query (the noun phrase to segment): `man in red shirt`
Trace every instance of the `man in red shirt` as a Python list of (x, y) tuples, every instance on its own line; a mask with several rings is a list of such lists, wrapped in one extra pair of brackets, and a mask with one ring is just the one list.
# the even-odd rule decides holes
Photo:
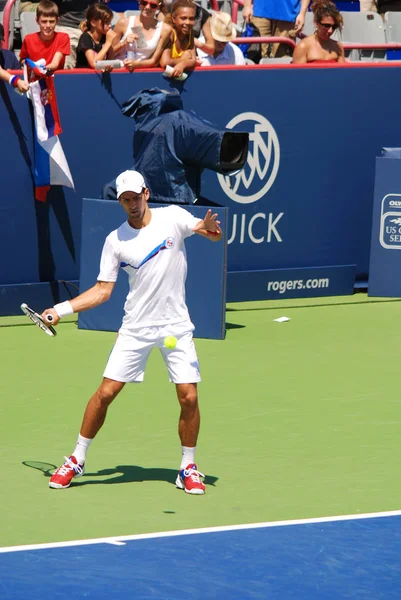
[(57, 5), (53, 2), (49, 0), (42, 0), (39, 4), (36, 13), (40, 32), (25, 35), (19, 57), (22, 65), (25, 58), (29, 58), (35, 62), (41, 59), (45, 59), (47, 72), (50, 73), (64, 68), (65, 57), (70, 54), (70, 43), (69, 36), (65, 33), (54, 31), (59, 19), (59, 13)]

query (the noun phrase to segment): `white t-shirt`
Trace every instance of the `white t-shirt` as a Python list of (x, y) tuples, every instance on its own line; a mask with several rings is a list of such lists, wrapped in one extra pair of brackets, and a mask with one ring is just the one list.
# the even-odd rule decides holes
[(243, 54), (236, 44), (228, 42), (221, 53), (216, 57), (211, 56), (206, 54), (198, 49), (198, 54), (202, 61), (202, 66), (229, 65), (245, 65), (245, 59)]
[[(129, 57), (133, 60), (141, 61), (150, 58), (154, 53), (157, 47), (160, 37), (163, 22), (156, 20), (154, 34), (150, 39), (146, 41), (146, 46), (139, 48), (136, 42), (132, 43), (132, 48), (128, 47), (128, 51), (132, 54)], [(137, 23), (136, 27), (141, 27), (140, 21), (135, 15), (131, 15), (129, 18), (128, 26), (120, 41), (121, 43), (125, 41), (135, 24)], [(127, 57), (127, 48), (123, 47), (113, 58), (123, 60)]]
[(125, 312), (121, 330), (131, 330), (143, 327), (177, 323), (190, 319), (185, 300), (185, 283), (187, 272), (187, 264), (184, 239), (193, 234), (193, 228), (200, 220), (178, 205), (151, 209), (151, 222), (143, 229), (134, 229), (126, 222), (109, 234), (105, 241), (102, 253), (98, 281), (115, 282), (121, 267), (129, 276), (129, 289), (124, 308)]

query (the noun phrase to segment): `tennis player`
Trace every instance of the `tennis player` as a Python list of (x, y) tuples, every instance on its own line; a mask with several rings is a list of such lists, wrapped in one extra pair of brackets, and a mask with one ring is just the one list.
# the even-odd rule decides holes
[[(150, 193), (141, 174), (135, 171), (126, 171), (117, 176), (116, 185), (118, 200), (129, 218), (106, 238), (102, 253), (97, 284), (70, 301), (64, 302), (44, 311), (42, 317), (52, 316), (55, 326), (63, 316), (93, 308), (108, 300), (113, 290), (120, 268), (127, 272), (129, 279), (129, 289), (124, 308), (125, 312), (119, 334), (105, 369), (101, 385), (88, 402), (76, 446), (72, 454), (53, 474), (49, 483), (50, 488), (68, 488), (73, 478), (83, 475), (87, 451), (93, 439), (104, 423), (108, 407), (127, 382), (142, 382), (148, 357), (154, 346), (161, 351), (171, 381), (175, 383), (178, 400), (180, 404), (179, 432), (182, 448), (182, 458), (175, 486), (190, 494), (205, 494), (204, 475), (196, 468), (195, 455), (200, 420), (197, 391), (197, 384), (200, 380), (199, 365), (193, 340), (193, 327), (185, 301), (185, 283), (187, 267), (184, 239), (195, 233), (214, 241), (223, 238), (217, 215), (208, 210), (203, 220), (196, 218), (184, 209), (176, 205), (149, 209), (148, 202)], [(176, 348), (165, 348), (163, 341), (168, 335), (177, 338)]]

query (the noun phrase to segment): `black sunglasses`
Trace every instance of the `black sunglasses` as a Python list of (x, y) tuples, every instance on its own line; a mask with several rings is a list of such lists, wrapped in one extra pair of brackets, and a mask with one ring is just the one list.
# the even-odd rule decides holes
[(323, 23), (320, 22), (319, 24), (325, 28), (327, 30), (332, 29), (334, 32), (338, 27), (338, 25), (337, 24), (333, 24)]

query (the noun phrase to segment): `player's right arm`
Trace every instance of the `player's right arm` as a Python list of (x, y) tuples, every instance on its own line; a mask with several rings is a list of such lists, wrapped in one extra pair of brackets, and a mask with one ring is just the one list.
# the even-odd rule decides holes
[(119, 256), (115, 249), (111, 238), (113, 234), (110, 234), (106, 239), (103, 249), (100, 264), (100, 271), (95, 285), (71, 300), (56, 305), (52, 308), (46, 309), (41, 315), (46, 321), (48, 314), (52, 316), (51, 325), (56, 325), (62, 317), (70, 314), (77, 313), (94, 308), (107, 301), (110, 297), (114, 288), (118, 275), (120, 260)]
[[(95, 285), (68, 302), (71, 308), (69, 314), (82, 312), (96, 307), (105, 302), (109, 299), (115, 285), (115, 282), (98, 281)], [(47, 309), (41, 315), (46, 321), (48, 315), (52, 315), (52, 325), (57, 325), (61, 317), (59, 316), (60, 308), (68, 303), (62, 303), (55, 307)], [(65, 308), (70, 309), (67, 305)]]

